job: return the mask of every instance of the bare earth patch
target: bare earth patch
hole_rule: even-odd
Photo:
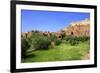
[[[91,59],[90,58],[90,53],[86,53],[83,58],[85,60]]]

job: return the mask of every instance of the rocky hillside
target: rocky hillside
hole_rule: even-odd
[[[22,33],[23,38],[24,37],[31,37],[32,33],[33,32],[38,32],[46,36],[50,37],[50,35],[54,35],[59,38],[60,38],[64,35],[68,35],[79,36],[89,36],[90,34],[90,20],[88,19],[87,19],[80,21],[76,22],[72,22],[70,25],[70,26],[64,28],[57,32],[47,32],[33,31],[24,33]]]
[[[66,27],[63,29],[62,29],[66,34],[67,35],[81,36],[89,36],[90,34],[90,20],[88,19],[83,20],[78,22],[73,22],[69,25],[71,26]]]

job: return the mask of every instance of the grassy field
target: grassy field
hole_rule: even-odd
[[[30,62],[28,63],[33,62],[41,62],[56,61],[61,61],[76,60],[83,60],[85,55],[85,54],[89,53],[89,48],[90,50],[89,43],[88,42],[84,42],[82,43],[82,42],[77,45],[73,46],[69,45],[71,44],[61,43],[60,45],[53,47],[55,48],[50,48],[47,50],[41,50],[31,51],[27,53],[27,57],[23,59],[22,57],[22,62]]]

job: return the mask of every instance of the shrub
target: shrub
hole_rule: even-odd
[[[55,45],[59,45],[62,41],[59,37],[58,39],[55,35],[51,35],[53,36],[49,37],[50,41],[55,43]]]
[[[48,38],[52,41],[53,41],[57,39],[58,38],[54,35],[52,35]]]
[[[83,42],[87,41],[91,38],[88,36],[81,36],[76,38],[78,39],[76,40]]]
[[[67,36],[63,39],[67,41],[67,43],[68,43],[73,46],[78,44],[79,42],[77,38],[77,37],[69,35],[70,36]]]
[[[67,42],[74,37],[70,36],[72,35],[69,35],[65,37],[64,36],[64,40],[68,41]]]
[[[74,46],[78,44],[80,42],[76,41],[78,40],[72,39],[69,41],[70,45]]]
[[[32,39],[31,46],[32,44],[31,48],[35,50],[44,50],[48,49],[48,47],[51,43],[51,41],[47,38],[49,37],[43,36],[37,36],[33,38]]]
[[[26,57],[27,53],[26,53],[28,48],[30,47],[30,46],[26,38],[22,37],[24,38],[21,38],[21,57],[24,58]]]
[[[69,36],[64,37],[64,41],[65,40],[72,45],[76,45],[80,42],[84,42],[89,40],[91,38],[88,36],[73,36],[69,35]]]
[[[56,46],[57,45],[58,45],[62,42],[61,39],[55,39],[54,41]]]
[[[78,44],[77,38],[75,36],[71,36],[69,40],[67,41],[73,46]]]

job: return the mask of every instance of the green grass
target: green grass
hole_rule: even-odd
[[[60,45],[53,47],[55,48],[50,48],[47,50],[39,50],[28,52],[28,56],[26,58],[22,59],[22,62],[41,62],[56,61],[60,61],[75,60],[82,60],[85,53],[86,55],[87,51],[88,53],[90,48],[88,43],[86,42],[83,43],[79,43],[79,44],[75,46],[71,46],[70,44],[62,43]]]

